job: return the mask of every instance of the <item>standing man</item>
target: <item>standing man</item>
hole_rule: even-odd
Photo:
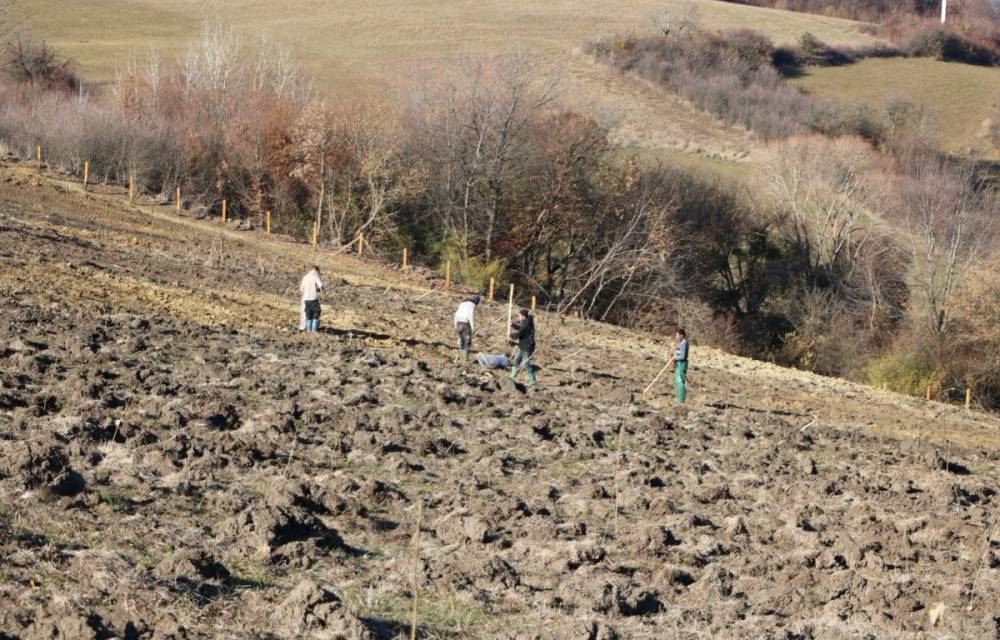
[[[536,347],[534,319],[528,309],[521,309],[519,322],[513,324],[510,338],[511,342],[517,344],[518,348],[510,373],[510,379],[516,380],[519,369],[522,365],[527,374],[530,385],[534,387],[537,383],[536,374],[530,360]]]
[[[688,363],[689,345],[684,328],[678,328],[675,333],[676,352],[667,365],[673,364],[675,371],[675,383],[678,403],[684,403],[686,400],[686,378]]]
[[[320,267],[314,265],[310,271],[304,276],[300,284],[303,321],[300,325],[300,330],[314,332],[318,331],[321,311],[319,299],[319,292],[323,289],[323,284],[320,278]]]
[[[454,316],[454,322],[455,330],[459,338],[459,351],[461,356],[464,361],[468,361],[470,352],[472,347],[472,338],[475,333],[475,321],[474,317],[477,306],[482,298],[479,294],[475,294],[460,304]]]

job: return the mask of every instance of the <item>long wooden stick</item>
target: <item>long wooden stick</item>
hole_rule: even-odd
[[[83,188],[86,192],[88,185],[90,173],[90,161],[85,161],[83,171]]]
[[[508,317],[507,332],[507,336],[510,337],[512,330],[512,325],[514,293],[514,284],[511,283],[509,293]]]
[[[643,392],[643,394],[649,393],[649,391],[656,383],[662,375],[673,362],[668,362],[660,371],[653,380],[646,388]]]

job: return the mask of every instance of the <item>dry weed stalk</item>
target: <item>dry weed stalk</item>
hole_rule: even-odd
[[[420,538],[420,534],[422,523],[422,501],[417,501],[417,511],[416,524],[412,540],[413,554],[412,581],[412,605],[411,622],[410,639],[415,640],[417,627],[418,599],[419,579],[418,579],[420,555],[419,550]]]

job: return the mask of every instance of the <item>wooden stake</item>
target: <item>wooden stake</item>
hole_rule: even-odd
[[[36,162],[39,169],[41,168],[42,160],[42,152],[41,147],[40,145],[36,145]]]
[[[531,312],[535,314],[536,306],[536,296],[533,295],[531,298]]]
[[[971,405],[972,395],[971,388],[967,388],[965,396],[965,407],[967,411],[971,410]]]
[[[358,237],[358,255],[362,257],[364,256],[365,242],[364,234],[362,232]]]
[[[889,391],[889,387],[888,383],[883,383],[883,390],[884,392],[888,392]]]
[[[495,297],[495,278],[491,277],[489,283],[488,301],[493,302]]]
[[[318,246],[318,222],[314,222],[312,230],[312,245],[315,250]]]
[[[417,519],[412,541],[413,552],[412,579],[411,587],[412,595],[412,604],[411,621],[410,640],[416,640],[418,605],[419,583],[420,546],[420,534],[422,523],[422,501],[417,501]]]
[[[176,190],[176,211],[179,215],[181,212],[182,203],[181,194],[181,188],[178,186]]]
[[[667,369],[670,365],[672,363],[668,361],[664,366],[654,378],[652,382],[647,386],[643,392],[644,395],[649,392],[649,391],[656,383]]]
[[[227,200],[223,198],[222,202],[221,213],[221,220],[224,225],[227,220]]]
[[[445,289],[450,289],[451,283],[451,263],[450,259],[446,262],[445,285]]]
[[[136,192],[136,181],[134,173],[130,172],[129,177],[129,202],[134,203]]]
[[[928,385],[926,389],[926,401],[930,401],[932,397],[932,389],[930,385]]]
[[[266,235],[271,235],[271,211],[267,210],[265,214]]]
[[[408,249],[404,247],[403,250],[402,265],[402,269],[404,270],[408,269]]]
[[[511,334],[512,330],[512,325],[514,293],[514,284],[511,284],[509,291],[508,316],[507,333],[508,338]]]
[[[90,165],[89,161],[85,161],[83,171],[83,187],[86,192],[89,180],[90,169]]]

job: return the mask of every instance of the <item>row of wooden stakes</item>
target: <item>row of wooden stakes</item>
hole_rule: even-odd
[[[972,392],[971,388],[967,388],[965,392],[965,401],[964,405],[967,410],[971,410],[972,400]],[[931,401],[933,398],[933,387],[929,384],[926,388],[925,397],[925,401]],[[891,392],[888,383],[883,383],[883,388],[881,389],[885,392]]]

